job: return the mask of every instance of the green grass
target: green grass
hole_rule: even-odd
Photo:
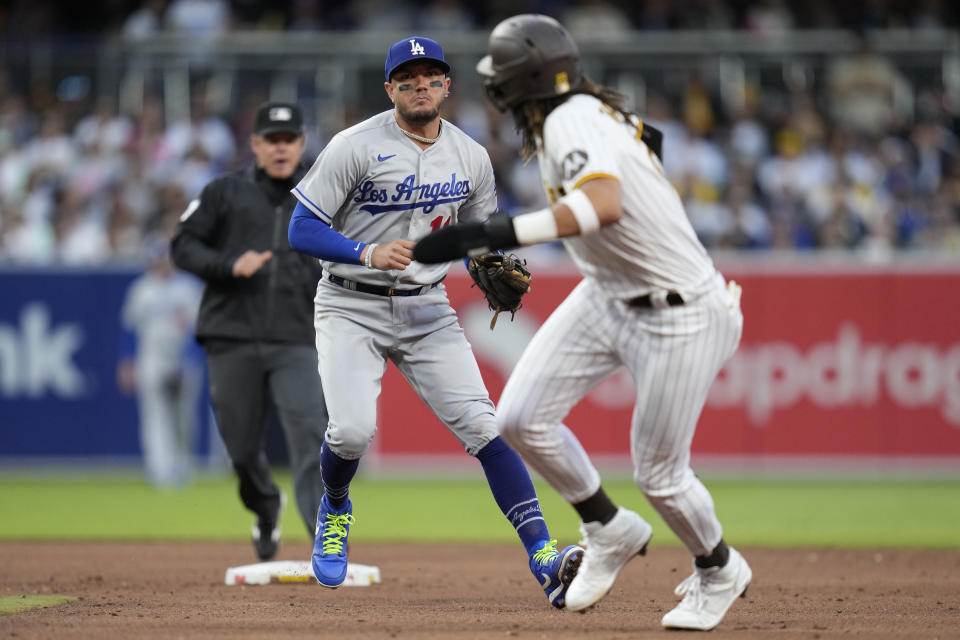
[[[58,595],[21,595],[19,596],[0,596],[0,616],[10,615],[46,607],[55,606],[75,601],[77,597]]]
[[[714,480],[707,480],[728,540],[743,546],[924,547],[942,548],[960,546],[960,482],[918,480],[898,482],[872,481],[822,481]],[[0,475],[0,540],[76,539],[93,540],[246,540],[253,517],[241,507],[232,478],[206,478],[180,491],[158,491],[145,484],[137,475],[72,476]],[[514,542],[517,536],[505,522],[482,479],[425,480],[360,478],[351,487],[357,521],[350,533],[353,541]],[[577,515],[548,485],[536,483],[552,535],[564,543],[577,540]],[[628,480],[616,480],[604,485],[614,500],[641,513],[655,525],[654,545],[680,544]],[[289,541],[310,539],[291,502],[284,516],[284,536]],[[291,496],[289,476],[280,473],[277,480]]]

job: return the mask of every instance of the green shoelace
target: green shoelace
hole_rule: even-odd
[[[346,525],[354,524],[355,519],[352,514],[327,514],[327,520],[325,524],[323,536],[324,540],[323,545],[323,554],[339,554],[342,552],[343,542],[347,535]]]
[[[539,550],[533,554],[533,560],[539,566],[551,561],[559,555],[557,548],[557,540],[550,540]]]

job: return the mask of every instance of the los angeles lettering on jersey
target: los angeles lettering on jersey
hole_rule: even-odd
[[[373,215],[387,212],[423,208],[423,213],[429,213],[438,205],[466,200],[470,193],[470,180],[457,180],[457,174],[452,172],[450,181],[419,184],[415,184],[416,180],[415,174],[410,174],[400,183],[394,185],[394,195],[388,196],[388,188],[378,189],[373,181],[365,181],[358,187],[354,202],[384,203],[391,202],[397,204],[365,204],[359,208]],[[415,194],[417,199],[413,202],[409,201]]]

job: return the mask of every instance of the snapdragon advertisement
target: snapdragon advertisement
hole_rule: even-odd
[[[760,265],[720,267],[726,277],[742,284],[745,322],[742,342],[713,385],[693,443],[694,454],[752,458],[775,456],[960,460],[960,267],[777,267]],[[135,400],[118,392],[116,380],[121,297],[135,273],[128,271],[0,270],[0,458],[7,460],[137,457],[139,453]],[[533,287],[514,319],[502,313],[493,332],[489,327],[492,312],[458,263],[444,282],[495,402],[523,349],[544,320],[581,278],[568,267],[553,269],[532,264]],[[390,364],[379,400],[379,429],[371,453],[383,457],[463,454],[458,444]],[[635,390],[629,374],[622,368],[594,388],[565,420],[592,454],[622,455],[627,451]]]
[[[745,322],[742,342],[713,385],[694,440],[693,453],[728,456],[785,455],[791,456],[960,457],[960,270],[926,267],[759,268],[754,266],[726,267],[723,275],[742,284]],[[496,400],[515,362],[537,328],[580,279],[575,273],[534,270],[533,287],[513,322],[502,316],[493,332],[489,330],[490,311],[468,278],[448,278],[447,289],[480,363],[492,397]],[[380,453],[457,452],[459,447],[391,366],[382,392],[379,441]],[[627,451],[635,390],[629,374],[622,368],[593,389],[565,420],[591,454],[620,454]]]

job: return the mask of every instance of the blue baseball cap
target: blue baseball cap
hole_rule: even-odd
[[[441,46],[434,40],[423,37],[410,37],[393,44],[389,49],[385,64],[385,79],[389,83],[391,74],[400,66],[412,60],[431,60],[439,64],[445,73],[449,72],[450,66],[445,60]]]

